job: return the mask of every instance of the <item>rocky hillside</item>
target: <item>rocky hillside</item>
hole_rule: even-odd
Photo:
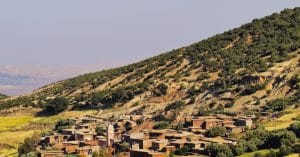
[[[56,97],[64,97],[68,100],[66,110],[103,109],[109,114],[138,113],[154,113],[158,111],[179,110],[186,114],[200,114],[204,111],[229,113],[244,111],[279,111],[299,103],[300,95],[300,16],[300,8],[295,8],[282,11],[260,19],[256,19],[252,22],[193,44],[126,66],[83,75],[51,84],[39,89],[28,95],[18,97],[10,100],[6,99],[0,102],[0,109],[5,110],[13,107],[24,106],[44,107]]]

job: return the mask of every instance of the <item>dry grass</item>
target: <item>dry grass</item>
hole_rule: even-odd
[[[54,124],[59,120],[63,118],[73,117],[77,116],[81,116],[94,113],[96,111],[70,111],[62,113],[59,115],[52,116],[46,117],[22,116],[20,116],[0,117],[0,144],[6,144],[15,148],[0,148],[0,157],[6,157],[17,156],[17,148],[20,143],[22,143],[25,138],[28,137],[32,136],[32,135],[35,130],[26,130],[26,131],[19,129],[21,128],[32,123],[45,124]],[[14,130],[18,130],[19,131],[14,131]]]
[[[300,108],[296,108],[298,109],[289,109],[288,111],[289,113],[284,115],[281,117],[275,120],[265,123],[264,125],[267,131],[268,130],[270,131],[275,130],[282,129],[286,128],[291,124],[295,122],[296,121],[292,119],[295,118],[299,116],[300,116]]]
[[[27,116],[23,117],[23,116],[19,117],[0,117],[0,132],[10,131],[8,130],[12,129],[16,129],[15,128],[23,126],[27,124],[32,120],[33,120],[33,117]]]
[[[255,157],[255,154],[259,153],[259,154],[263,155],[263,156],[268,154],[270,150],[266,149],[262,150],[259,150],[254,152],[246,153],[242,155],[238,156],[241,157]]]
[[[299,157],[300,155],[300,154],[291,154],[287,156],[285,157]]]
[[[20,143],[22,143],[25,138],[28,137],[32,136],[32,135],[34,131],[33,130],[31,131],[26,131],[10,132],[6,132],[0,133],[0,143],[4,143],[14,147],[15,148],[9,149],[0,149],[0,157],[9,156],[17,156],[17,148]]]

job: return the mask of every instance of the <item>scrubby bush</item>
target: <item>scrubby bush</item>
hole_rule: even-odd
[[[136,121],[137,125],[142,125],[140,124],[144,123],[144,120],[145,119],[141,118]]]
[[[208,146],[205,150],[206,154],[213,157],[221,157],[219,156],[226,157],[233,157],[233,154],[231,149],[226,145],[219,144],[215,143],[213,143],[209,145]]]
[[[28,153],[35,151],[35,141],[31,138],[25,138],[23,143],[19,145],[18,150],[19,156],[23,155],[27,156]]]
[[[64,129],[69,128],[71,126],[75,125],[75,121],[73,120],[67,119],[63,119],[59,121],[55,124],[55,130],[59,132],[60,132]]]
[[[98,136],[99,135],[104,135],[106,131],[106,128],[103,126],[97,126],[95,130]]]
[[[189,147],[185,146],[182,147],[182,148],[175,151],[175,154],[178,155],[185,155],[183,156],[187,155],[188,155],[188,154],[191,150]]]
[[[176,101],[172,103],[167,105],[165,109],[165,111],[167,111],[179,109],[185,105],[185,102],[183,101]]]
[[[292,124],[291,124],[288,129],[289,130],[294,132],[299,139],[300,137],[300,122],[296,122]]]
[[[159,96],[166,95],[168,90],[168,86],[166,84],[162,83],[158,85],[154,91],[154,95]]]
[[[170,123],[166,121],[159,121],[161,122],[156,122],[154,126],[152,127],[155,129],[165,129],[169,127]]]
[[[49,100],[46,105],[44,111],[50,114],[57,114],[66,110],[68,107],[69,102],[67,98],[60,97],[56,97],[56,98]]]
[[[214,127],[206,131],[205,135],[208,137],[212,137],[223,136],[226,134],[226,128],[224,127],[216,126],[218,127]]]
[[[223,106],[226,108],[230,108],[234,106],[234,104],[232,103],[227,103]]]

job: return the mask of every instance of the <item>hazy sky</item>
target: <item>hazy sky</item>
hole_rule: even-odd
[[[300,0],[196,0],[109,0],[105,1],[99,0],[17,0],[0,1],[0,66],[4,66],[8,65],[15,66],[51,66],[56,65],[61,66],[84,65],[89,65],[94,64],[104,66],[113,66],[125,64],[164,52],[176,48],[187,45],[245,23],[249,22],[254,18],[262,17],[286,8],[300,7]]]

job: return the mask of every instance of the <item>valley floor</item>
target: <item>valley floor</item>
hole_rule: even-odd
[[[40,132],[41,130],[46,131],[52,129],[52,128],[57,121],[65,117],[72,117],[76,115],[91,113],[93,111],[82,111],[80,112],[73,111],[69,112],[66,112],[59,115],[52,116],[48,117],[37,117],[33,115],[28,115],[24,116],[20,115],[14,116],[0,116],[0,157],[11,157],[18,156],[17,149],[19,144],[22,143],[25,138],[30,137],[32,136],[35,131],[36,131]]]

